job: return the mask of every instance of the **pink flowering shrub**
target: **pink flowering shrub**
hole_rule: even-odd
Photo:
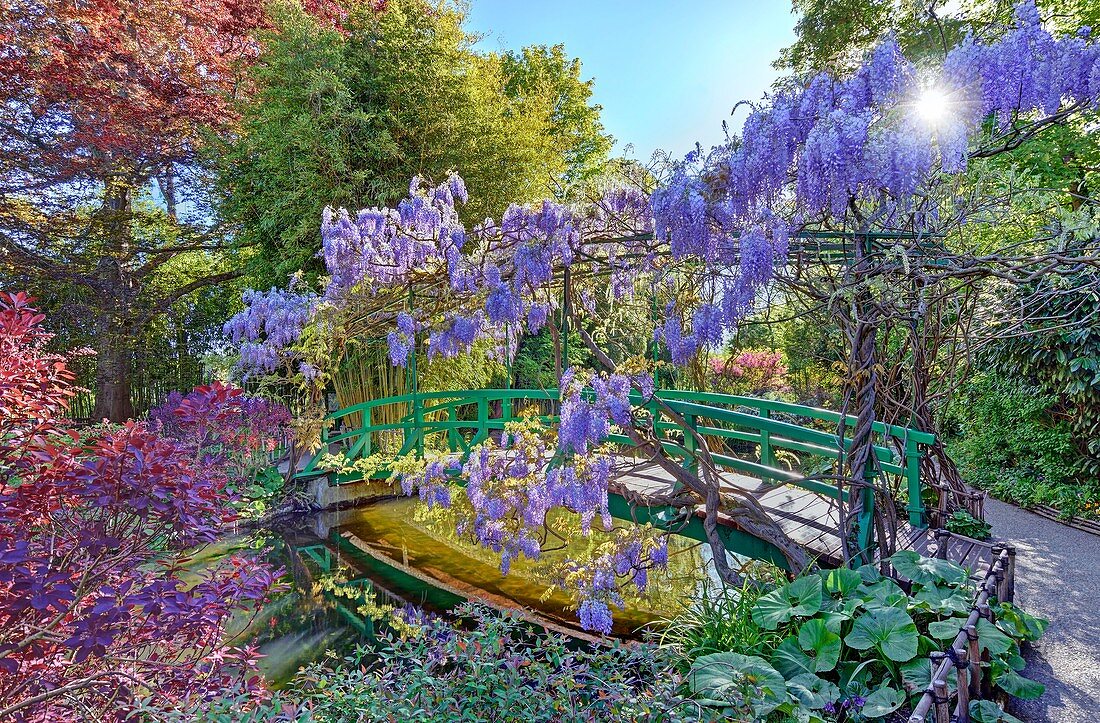
[[[234,519],[226,473],[203,448],[165,437],[143,422],[98,431],[85,440],[62,419],[72,392],[72,376],[63,357],[44,352],[49,336],[40,327],[42,319],[24,295],[0,294],[0,720],[46,722],[126,720],[136,697],[153,695],[168,705],[230,685],[258,689],[253,652],[230,646],[225,629],[232,615],[269,594],[276,574],[268,565],[234,556],[200,574],[186,568],[188,551],[214,540],[223,526]],[[220,392],[203,395],[205,405],[181,414],[183,420],[203,419],[209,429],[238,395]],[[232,435],[219,438],[227,453],[246,440]]]
[[[788,387],[786,376],[788,371],[780,353],[766,350],[746,349],[724,358],[718,357],[709,359],[708,380],[711,390],[731,394],[756,396],[785,391]]]

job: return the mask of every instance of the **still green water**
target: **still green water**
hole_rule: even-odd
[[[358,644],[370,644],[393,617],[392,612],[411,607],[440,615],[467,599],[522,613],[537,623],[559,631],[579,633],[572,595],[551,586],[549,570],[567,556],[598,546],[605,539],[602,533],[564,535],[572,542],[566,547],[545,551],[539,561],[515,560],[508,575],[501,574],[497,555],[454,534],[455,521],[448,510],[429,510],[415,499],[386,499],[360,509],[303,516],[282,522],[276,529],[226,540],[205,550],[195,564],[244,548],[266,549],[270,562],[285,569],[288,588],[252,616],[239,622],[242,638],[257,644],[264,657],[260,670],[276,685],[290,679],[298,668],[323,656],[329,650],[346,654]],[[634,637],[659,619],[675,614],[702,583],[704,566],[699,548],[686,539],[672,538],[668,570],[653,570],[645,593],[627,593],[624,610],[615,610],[615,636]],[[562,528],[566,520],[556,520],[555,527]]]

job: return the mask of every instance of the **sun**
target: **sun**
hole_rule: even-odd
[[[916,103],[916,109],[921,118],[930,124],[936,124],[943,120],[947,113],[949,104],[948,98],[943,91],[935,87],[929,87],[923,91]]]

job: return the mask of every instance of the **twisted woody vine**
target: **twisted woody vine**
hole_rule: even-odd
[[[321,227],[325,276],[314,288],[297,279],[289,288],[245,294],[245,309],[224,326],[239,350],[243,375],[290,378],[317,404],[348,341],[370,328],[387,327],[388,358],[395,365],[483,350],[496,359],[511,359],[522,336],[549,329],[562,367],[560,425],[552,430],[523,418],[464,459],[441,452],[391,462],[405,494],[417,494],[429,504],[450,505],[456,492],[447,482],[457,475],[465,481],[461,533],[500,553],[503,572],[517,556],[539,557],[549,512],[559,507],[576,515],[583,532],[596,524],[611,528],[607,493],[616,486],[609,434],[616,429],[680,483],[674,496],[634,502],[703,508],[716,566],[726,582],[737,582],[716,531],[718,513],[780,548],[795,574],[812,562],[751,497],[723,487],[701,436],[698,468],[688,470],[667,457],[650,421],[653,408],[677,420],[654,393],[653,344],[668,365],[688,365],[703,350],[716,349],[773,295],[798,290],[834,311],[849,350],[844,411],[855,416],[851,446],[834,481],[847,489],[868,489],[888,503],[874,506],[880,545],[890,539],[898,492],[875,469],[870,425],[882,410],[926,427],[929,374],[920,354],[947,291],[986,276],[1020,284],[1089,263],[1089,255],[1074,248],[1072,226],[1047,226],[1028,253],[958,250],[941,243],[947,233],[987,223],[1007,198],[973,193],[963,172],[987,158],[1011,151],[1046,127],[1070,122],[1100,103],[1100,50],[1088,31],[1057,37],[1042,27],[1034,4],[1021,3],[1013,27],[994,39],[965,38],[934,68],[917,67],[891,39],[879,44],[854,72],[840,77],[824,72],[751,105],[741,136],[709,151],[695,150],[649,187],[611,187],[584,203],[512,205],[501,216],[468,227],[459,217],[468,194],[459,170],[437,184],[415,177],[397,208],[326,209]],[[584,627],[607,633],[622,584],[646,585],[646,570],[667,562],[667,545],[656,528],[620,535],[615,552],[576,562],[560,581],[575,590]],[[875,328],[900,322],[911,325],[914,354],[907,357],[905,396],[882,389],[883,359]],[[601,327],[620,308],[636,308],[650,321],[640,349],[630,353],[601,346]],[[968,490],[944,455],[931,454],[930,478],[941,494],[964,500]],[[576,333],[596,368],[570,366],[567,334]],[[852,494],[845,513],[849,543],[861,496]],[[842,262],[820,253],[823,238],[841,248]]]

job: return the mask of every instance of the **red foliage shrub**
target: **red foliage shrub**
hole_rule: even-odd
[[[234,557],[200,574],[187,569],[187,551],[214,540],[219,529],[233,517],[226,476],[195,447],[166,438],[140,422],[101,432],[86,442],[62,420],[74,379],[63,357],[44,352],[49,337],[39,326],[42,319],[25,295],[0,294],[0,719],[34,721],[123,720],[135,696],[153,696],[170,701],[214,691],[228,683],[258,685],[252,671],[253,653],[228,645],[224,629],[231,615],[268,594],[276,573],[266,565]],[[218,393],[203,414],[216,419],[233,394]]]

